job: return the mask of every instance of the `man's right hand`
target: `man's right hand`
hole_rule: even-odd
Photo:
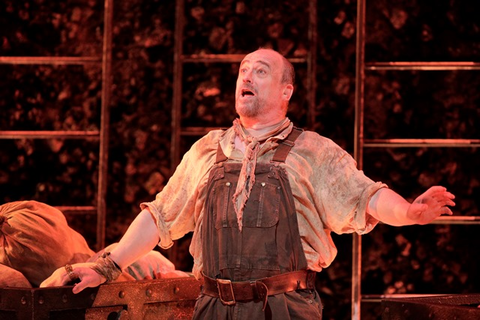
[[[72,278],[77,278],[81,281],[74,285],[72,292],[76,294],[88,287],[96,287],[105,282],[107,280],[91,268],[95,263],[80,263],[71,265],[72,268],[70,274],[69,273],[66,267],[59,268],[53,272],[51,276],[44,280],[40,285],[40,287],[44,287],[63,286],[67,284],[72,281]]]

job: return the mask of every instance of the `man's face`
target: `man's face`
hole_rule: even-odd
[[[261,49],[247,55],[241,63],[236,84],[236,111],[241,116],[252,118],[257,118],[262,115],[268,114],[274,108],[278,109],[282,108],[282,92],[285,85],[281,85],[281,81],[283,70],[283,61],[280,55],[274,51],[270,50]]]

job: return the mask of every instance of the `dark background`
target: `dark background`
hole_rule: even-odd
[[[115,1],[113,28],[113,92],[110,110],[110,129],[106,243],[117,242],[138,212],[140,202],[149,201],[163,188],[171,173],[170,153],[172,128],[173,66],[175,31],[175,1],[145,0]],[[396,228],[380,225],[363,239],[362,294],[423,293],[472,293],[480,291],[479,270],[479,225],[439,225]],[[366,73],[365,116],[365,138],[419,138],[480,139],[480,76],[478,71],[448,71],[370,71]],[[474,1],[393,1],[379,0],[367,2],[366,61],[479,61],[480,47],[479,5]],[[92,63],[81,65],[22,65],[0,64],[0,130],[98,130],[100,125],[101,65]],[[190,1],[185,1],[183,46],[185,54],[245,54],[261,46],[274,48],[290,58],[303,56],[312,49],[308,36],[308,1]],[[96,141],[53,139],[0,139],[0,203],[33,198],[51,205],[95,206],[98,170],[98,145]],[[0,4],[0,56],[101,56],[103,32],[103,1],[69,0],[60,2],[3,0]],[[317,1],[316,95],[313,130],[332,139],[353,155],[354,131],[356,1]],[[442,184],[457,195],[454,215],[477,216],[480,203],[480,182],[478,172],[480,153],[477,147],[447,148],[378,148],[365,150],[363,170],[373,179],[383,181],[410,201],[433,184]],[[238,64],[191,63],[184,65],[183,84],[182,126],[229,126],[234,118],[233,94]],[[352,236],[333,235],[340,253],[331,266],[317,276],[318,289],[325,305],[325,319],[350,319]],[[297,87],[288,116],[299,126],[306,126],[307,104],[306,100],[307,66],[299,62],[297,68]],[[70,225],[82,233],[94,247],[96,218],[88,215],[68,216]],[[163,254],[174,258],[178,269],[191,269],[187,237]],[[361,319],[380,319],[379,303],[363,303]],[[182,154],[197,137],[184,137],[180,147]]]

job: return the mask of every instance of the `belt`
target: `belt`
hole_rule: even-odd
[[[299,290],[315,288],[315,272],[307,270],[299,270],[285,273],[264,278],[245,281],[233,281],[226,279],[214,279],[204,275],[204,281],[202,293],[209,296],[217,298],[225,305],[234,305],[238,301],[242,302],[253,301],[263,301],[263,309],[265,309],[268,296]]]

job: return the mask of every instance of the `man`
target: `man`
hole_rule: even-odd
[[[73,289],[74,293],[115,278],[120,271],[159,244],[166,249],[188,232],[194,231],[190,251],[194,259],[193,273],[198,278],[204,277],[205,285],[195,308],[194,319],[321,319],[322,305],[314,286],[315,273],[330,265],[337,254],[330,233],[368,233],[379,221],[396,226],[428,223],[442,214],[453,214],[447,206],[454,206],[454,196],[443,187],[437,186],[430,188],[411,204],[380,182],[374,182],[358,170],[352,157],[330,140],[315,133],[295,128],[286,115],[289,100],[293,93],[294,75],[293,66],[277,52],[267,49],[260,49],[247,55],[241,63],[236,86],[236,110],[239,116],[227,131],[215,130],[198,140],[185,155],[173,176],[154,201],[141,204],[142,211],[133,222],[115,249],[94,264],[78,264],[57,270],[42,286],[64,285],[73,274],[81,280]]]

